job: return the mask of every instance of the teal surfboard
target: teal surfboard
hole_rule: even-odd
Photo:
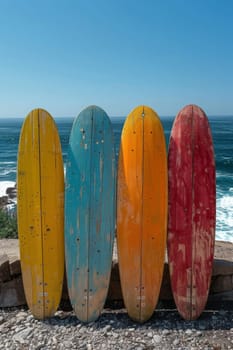
[[[108,290],[111,270],[115,223],[116,193],[116,171],[114,143],[111,121],[103,110],[95,106],[90,106],[82,111],[74,121],[70,136],[67,158],[65,192],[65,241],[66,269],[70,301],[77,317],[84,322],[91,322],[98,318],[104,306]]]

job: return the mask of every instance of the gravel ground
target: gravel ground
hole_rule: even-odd
[[[32,350],[37,349],[60,349],[64,350],[69,349],[91,350],[106,349],[127,349],[144,350],[161,349],[168,350],[172,349],[185,350],[192,350],[196,349],[211,350],[233,349],[233,311],[205,311],[197,321],[185,321],[181,319],[176,310],[160,310],[156,311],[150,321],[140,325],[130,320],[124,309],[116,310],[105,309],[100,318],[95,322],[88,324],[80,323],[72,311],[67,312],[63,311],[58,311],[53,318],[42,321],[35,320],[28,309],[12,309],[10,310],[0,310],[0,349],[28,349]]]

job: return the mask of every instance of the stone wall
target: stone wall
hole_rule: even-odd
[[[18,240],[0,240],[0,308],[25,305],[26,303],[23,287],[18,249]],[[208,302],[216,305],[216,302],[229,301],[233,302],[233,244],[226,242],[216,242],[214,263],[209,297]],[[116,246],[113,257],[111,280],[106,305],[112,307],[119,307],[123,305],[116,249]],[[168,264],[165,263],[163,279],[160,294],[159,305],[174,305],[170,283]],[[70,309],[69,299],[65,280],[64,284],[61,306],[62,307]]]

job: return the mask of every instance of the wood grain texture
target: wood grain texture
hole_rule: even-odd
[[[74,122],[71,133],[67,160],[65,214],[66,212],[65,229],[66,265],[69,293],[72,305],[78,318],[85,322],[91,322],[98,318],[104,305],[108,289],[110,277],[114,236],[115,232],[116,190],[116,171],[113,135],[111,123],[106,113],[101,109],[95,106],[91,106],[82,111]]]
[[[175,301],[179,312],[186,319],[197,319],[206,305],[211,277],[214,251],[216,199],[215,168],[214,152],[211,132],[206,114],[197,106],[193,105],[188,105],[180,111],[175,120],[171,133],[168,161],[169,171],[169,213],[168,236],[168,256],[172,288]]]
[[[156,306],[160,289],[163,271],[166,240],[167,220],[167,171],[166,148],[163,129],[157,114],[147,106],[139,106],[130,113],[125,122],[122,133],[118,166],[117,214],[117,236],[120,276],[124,300],[129,316],[136,321],[144,322],[150,318]]]
[[[21,132],[18,153],[17,186],[18,190],[17,209],[21,264],[23,280],[27,303],[34,316],[39,319],[43,319],[54,314],[59,304],[62,290],[64,266],[64,176],[61,146],[57,130],[54,122],[51,116],[45,111],[41,109],[34,109],[25,119]]]

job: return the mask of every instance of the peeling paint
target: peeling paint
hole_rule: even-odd
[[[28,305],[32,313],[36,318],[41,319],[52,316],[58,306],[61,296],[64,266],[63,223],[64,193],[64,172],[60,142],[56,127],[51,116],[47,112],[40,109],[36,109],[31,112],[25,120],[20,134],[18,165],[17,182],[19,195],[17,208],[19,221],[18,222],[21,260],[24,288]]]
[[[168,235],[168,255],[172,289],[177,307],[181,315],[186,319],[194,319],[198,317],[203,310],[207,299],[210,282],[213,259],[214,247],[214,239],[216,204],[215,193],[216,189],[215,176],[214,153],[211,133],[207,119],[203,111],[198,106],[188,105],[178,115],[175,120],[171,134],[168,159],[169,173],[169,212]]]
[[[144,322],[150,318],[156,306],[161,282],[164,263],[167,216],[167,167],[165,141],[162,127],[156,113],[146,106],[139,106],[129,114],[125,122],[122,133],[118,165],[117,221],[117,235],[119,264],[121,283],[124,301],[129,315],[132,319],[138,322]]]
[[[76,173],[67,168],[66,181],[71,185],[73,192],[67,192],[66,213],[65,241],[71,258],[67,265],[67,273],[69,294],[72,295],[71,302],[77,317],[84,322],[90,322],[95,320],[100,314],[107,296],[112,260],[113,234],[115,226],[115,169],[115,157],[112,131],[110,122],[106,114],[97,107],[89,107],[80,114],[73,126],[72,130],[68,153],[68,159],[71,157],[72,167],[76,169]],[[77,146],[83,141],[82,136],[78,130],[85,128],[85,140],[87,147],[83,143],[81,148]],[[74,237],[71,238],[66,232],[70,224],[74,230]],[[71,273],[75,270],[74,277]],[[78,245],[76,239],[79,238]],[[71,156],[75,154],[75,158]],[[76,134],[76,127],[78,131]]]

